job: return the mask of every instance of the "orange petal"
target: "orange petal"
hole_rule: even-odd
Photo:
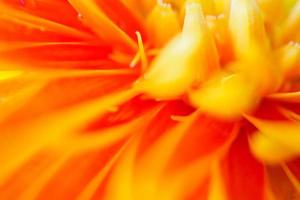
[[[222,173],[224,175],[225,181],[226,190],[228,195],[228,199],[243,200],[264,200],[265,190],[265,173],[263,165],[256,160],[252,155],[249,149],[246,134],[241,134],[238,139],[234,142],[225,159],[224,162]]]
[[[107,42],[115,45],[113,46],[117,46],[123,50],[129,51],[133,51],[137,49],[137,46],[134,40],[116,24],[103,12],[99,6],[97,6],[96,2],[92,0],[70,0],[70,2],[78,12],[82,15],[84,22],[88,24],[91,29]]]

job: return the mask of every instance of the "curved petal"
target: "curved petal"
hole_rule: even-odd
[[[248,116],[247,119],[253,124],[257,127],[260,133],[254,134],[251,140],[251,147],[253,152],[256,156],[264,161],[272,163],[276,163],[284,161],[292,158],[299,155],[300,151],[299,145],[300,137],[299,133],[300,127],[298,123],[289,122],[285,121],[270,121],[253,118]],[[271,153],[275,151],[275,154]]]

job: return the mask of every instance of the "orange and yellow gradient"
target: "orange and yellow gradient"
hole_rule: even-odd
[[[0,200],[296,200],[300,199],[300,0],[75,0],[0,0]]]

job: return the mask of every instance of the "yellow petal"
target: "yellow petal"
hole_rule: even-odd
[[[158,3],[149,15],[147,19],[147,24],[149,31],[151,35],[150,39],[153,40],[154,44],[158,47],[162,47],[165,44],[176,35],[180,32],[181,27],[180,26],[179,18],[177,14],[171,7],[169,4]]]
[[[252,47],[257,45],[263,48],[267,44],[266,35],[264,27],[264,22],[262,17],[262,13],[259,8],[255,0],[232,0],[231,3],[230,13],[229,20],[229,28],[231,33],[231,37],[235,51],[236,57],[241,58],[248,57],[251,52],[248,51],[254,48]]]
[[[293,156],[294,156],[294,152],[290,150],[286,147],[279,143],[273,140],[264,134],[259,132],[258,132],[253,136],[251,137],[250,141],[250,145],[252,153],[259,159],[266,163],[271,164],[277,164],[287,159],[290,159],[292,155]]]
[[[292,40],[295,39],[296,36],[299,36],[298,31],[298,30],[300,27],[300,22],[299,24],[300,18],[300,1],[297,1],[293,6],[291,10],[289,15],[285,21],[283,27],[282,26],[282,31],[281,42],[287,42]]]
[[[285,14],[285,9],[283,9],[284,7],[285,2],[287,2],[288,1],[276,0],[258,0],[258,3],[263,12],[264,16],[268,22],[275,24],[276,23],[280,23],[280,22],[283,18]]]
[[[18,70],[15,70],[11,71],[0,71],[0,81],[3,80],[13,79],[14,78],[19,76],[23,74],[23,71]]]
[[[258,128],[259,132],[251,137],[250,142],[251,140],[251,148],[255,155],[259,158],[267,162],[274,163],[281,162],[294,157],[300,155],[300,126],[298,123],[290,122],[277,122],[262,120],[247,116],[247,119]]]
[[[223,14],[227,15],[229,12],[230,4],[230,0],[214,0],[217,14]]]
[[[205,21],[205,18],[202,11],[200,3],[194,2],[186,4],[186,14],[183,32],[168,44],[167,45],[153,62],[149,69],[141,80],[135,85],[139,90],[157,99],[169,99],[176,98],[182,95],[195,83],[207,79],[212,72],[219,67],[217,51],[213,39]]]
[[[214,79],[206,84],[201,88],[190,93],[190,100],[193,105],[197,107],[201,110],[223,118],[235,118],[240,117],[243,113],[248,112],[256,106],[258,99],[256,92],[256,86],[250,83],[243,75],[239,74],[223,74],[218,77]]]
[[[296,42],[291,42],[287,45],[286,45],[280,49],[277,53],[278,59],[279,57],[279,62],[283,75],[288,78],[292,77],[296,77],[299,76],[300,72],[298,62],[299,64],[300,58],[300,44]]]

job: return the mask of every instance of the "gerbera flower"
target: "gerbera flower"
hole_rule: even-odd
[[[300,124],[300,92],[299,88],[300,64],[300,33],[300,1],[294,0],[127,0],[0,0],[0,137],[0,200],[30,200],[34,199],[77,200],[101,199],[110,200],[186,200],[190,199],[227,200],[283,200],[300,199]]]

